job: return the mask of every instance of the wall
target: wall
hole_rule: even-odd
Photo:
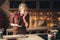
[[[9,10],[9,4],[8,0],[6,0],[1,7],[4,12],[7,12],[5,13],[9,16],[10,11]]]

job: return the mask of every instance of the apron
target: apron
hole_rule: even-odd
[[[18,33],[16,34],[25,34],[26,33],[26,29],[25,25],[23,21],[23,17],[24,16],[20,17],[19,21],[19,25],[22,26],[17,28]]]

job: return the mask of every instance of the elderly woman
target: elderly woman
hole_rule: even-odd
[[[26,4],[22,3],[20,5],[19,3],[19,8],[18,13],[16,10],[12,15],[10,21],[10,23],[17,24],[19,26],[13,26],[13,34],[21,34],[26,33],[26,28],[28,28],[29,24],[28,25],[29,21],[29,20],[28,7],[27,8]]]

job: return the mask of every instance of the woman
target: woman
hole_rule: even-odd
[[[27,8],[26,4],[22,3],[20,5],[19,3],[19,8],[18,13],[16,10],[11,17],[11,22],[10,20],[11,23],[19,25],[20,26],[17,26],[13,27],[13,34],[22,33],[25,33],[26,32],[26,28],[28,28],[29,19],[29,15],[27,10],[29,9]],[[24,32],[22,32],[22,31],[23,31]]]

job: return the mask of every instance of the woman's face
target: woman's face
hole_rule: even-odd
[[[27,8],[23,6],[22,6],[19,11],[20,11],[21,14],[25,14],[27,12]]]

